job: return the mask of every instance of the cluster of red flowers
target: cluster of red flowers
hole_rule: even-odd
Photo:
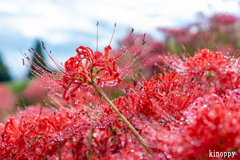
[[[92,86],[114,85],[121,82],[124,75],[139,68],[145,59],[135,62],[141,54],[140,49],[145,42],[144,37],[137,41],[137,37],[126,47],[131,35],[131,33],[120,50],[111,54],[109,44],[104,50],[104,54],[99,51],[93,52],[90,48],[81,46],[76,50],[78,54],[66,61],[64,65],[60,64],[53,56],[49,55],[57,66],[58,70],[50,66],[53,70],[44,71],[42,66],[37,66],[24,54],[25,59],[37,69],[31,72],[47,83],[45,87],[49,88],[49,97],[56,108],[48,108],[39,106],[35,108],[29,107],[19,113],[16,118],[9,118],[5,125],[1,123],[0,151],[0,159],[91,159],[95,160],[102,159],[209,159],[209,150],[221,152],[236,152],[235,159],[239,159],[240,153],[240,71],[239,56],[237,52],[230,56],[207,49],[200,50],[191,57],[188,52],[180,55],[158,55],[164,65],[156,64],[153,70],[154,74],[148,81],[141,73],[136,76],[132,83],[122,89],[123,95],[112,100],[112,104],[121,112],[143,138],[154,152],[152,156],[145,151],[124,122],[109,105],[108,101],[94,91]],[[67,107],[63,107],[54,96],[59,95],[67,102]]]
[[[0,103],[1,101],[0,106],[0,114],[2,114],[1,111],[8,111],[12,109],[14,105],[14,100],[15,102],[16,98],[15,96],[7,86],[2,83],[0,83]]]
[[[220,14],[215,14],[211,19],[212,23],[217,23],[217,25],[230,25],[235,23],[239,20],[238,18],[234,16],[229,14],[225,14],[219,13]]]

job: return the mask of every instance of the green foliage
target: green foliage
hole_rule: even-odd
[[[26,88],[29,83],[29,81],[25,80],[19,80],[17,81],[12,81],[7,83],[8,86],[12,91],[16,93],[20,93]]]
[[[11,79],[10,74],[9,76],[8,70],[6,66],[3,62],[3,60],[0,54],[0,82],[6,81],[10,81]]]
[[[39,56],[42,57],[44,60],[44,56],[43,56],[41,43],[38,39],[36,42],[36,47],[34,48],[35,50],[39,55],[40,56],[36,55],[38,54],[34,53],[34,57],[32,57],[32,59],[33,63],[37,65],[38,66],[42,66],[40,67],[44,68],[43,66],[47,67],[46,66],[46,63],[40,58],[39,57]],[[30,71],[30,69],[28,74],[27,77],[33,77],[33,75]],[[34,70],[35,70],[34,66],[31,65],[31,69]]]

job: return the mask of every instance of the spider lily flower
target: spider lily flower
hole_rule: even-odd
[[[235,148],[239,147],[239,141],[237,140],[239,137],[239,133],[238,131],[240,126],[239,123],[240,120],[238,115],[239,115],[237,110],[230,109],[228,108],[229,104],[236,109],[239,109],[239,105],[230,100],[229,102],[224,104],[221,98],[216,95],[210,95],[206,95],[203,99],[204,105],[199,104],[194,108],[198,111],[195,111],[194,115],[189,118],[192,122],[192,124],[186,127],[184,131],[172,140],[173,157],[181,155],[181,158],[185,158],[188,159],[195,156],[202,157],[208,159],[209,157],[209,150],[214,150],[220,152],[230,151]],[[205,133],[207,133],[207,136],[201,136]],[[238,89],[233,92],[238,92]]]
[[[63,89],[62,95],[62,99],[66,100],[68,101],[76,96],[75,92],[83,88],[91,89],[93,87],[103,98],[128,127],[132,132],[141,144],[145,150],[153,156],[154,153],[141,136],[128,121],[119,111],[114,105],[108,98],[104,92],[97,85],[110,85],[112,86],[122,82],[122,78],[129,73],[134,71],[140,68],[151,54],[147,56],[142,60],[140,62],[134,63],[140,56],[143,53],[139,50],[145,43],[145,34],[141,39],[134,43],[138,37],[138,33],[134,40],[134,41],[127,46],[129,40],[132,34],[133,30],[132,31],[125,42],[121,48],[110,57],[110,52],[112,49],[110,45],[111,41],[109,45],[104,48],[104,52],[97,51],[93,52],[91,48],[87,47],[81,46],[76,49],[77,55],[68,59],[64,64],[60,64],[52,55],[48,53],[43,43],[42,44],[44,49],[58,68],[56,69],[44,61],[52,70],[49,69],[42,64],[39,66],[28,58],[28,56],[22,54],[27,61],[33,66],[34,66],[35,70],[31,69],[23,60],[23,65],[27,66],[36,77],[51,84],[45,87],[49,88],[51,92],[55,92],[57,94],[56,90]],[[43,60],[33,48],[30,52],[33,56],[35,58],[32,51],[39,57]],[[146,47],[142,50],[145,51]]]
[[[201,77],[203,76],[208,77],[210,73],[233,71],[237,73],[239,70],[239,58],[233,58],[235,57],[239,57],[240,52],[236,52],[234,55],[228,56],[224,56],[222,52],[219,52],[211,51],[208,49],[202,49],[204,50],[199,50],[193,57],[189,57],[189,55],[184,55],[184,54],[179,57],[175,55],[171,56],[171,55],[160,57],[164,62],[165,64],[179,72],[182,73],[186,74],[191,78],[196,75]]]
[[[136,42],[135,41],[139,35],[136,36],[134,40],[131,44],[127,46],[128,42],[131,37],[133,30],[132,31],[125,41],[120,49],[111,56],[110,55],[111,48],[110,44],[105,47],[103,52],[97,51],[93,52],[91,48],[87,47],[81,46],[76,49],[77,55],[68,59],[64,64],[59,63],[46,49],[43,43],[42,44],[43,48],[57,67],[56,69],[46,62],[44,61],[49,67],[48,68],[41,64],[40,66],[36,65],[32,60],[30,60],[26,54],[22,54],[29,63],[34,66],[35,70],[31,69],[23,59],[23,65],[27,66],[36,77],[48,83],[47,85],[36,84],[47,88],[51,89],[50,90],[63,89],[62,98],[68,100],[76,96],[74,92],[81,89],[83,87],[90,89],[92,84],[112,86],[121,83],[122,79],[126,76],[131,72],[136,70],[143,66],[145,62],[152,52],[144,59],[138,62],[135,61],[139,58],[139,56],[146,50],[146,46],[141,53],[140,49],[145,43],[145,34],[141,39]],[[28,51],[33,55],[34,51],[36,55],[43,60],[36,51],[33,49]]]

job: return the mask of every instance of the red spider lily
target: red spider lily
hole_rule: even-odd
[[[126,97],[120,97],[116,99],[114,104],[123,112],[127,111],[131,114],[139,114],[139,112],[145,115],[145,116],[149,116],[158,118],[163,117],[168,117],[174,115],[178,119],[181,117],[179,112],[183,110],[192,103],[194,98],[196,98],[201,95],[196,93],[193,96],[193,93],[196,89],[192,86],[193,82],[186,84],[186,80],[183,76],[178,74],[177,72],[164,70],[161,66],[163,73],[154,75],[149,81],[143,78],[142,79],[143,83],[136,83],[134,87],[126,89]]]
[[[37,113],[32,112],[32,115],[25,115],[20,118],[15,120],[11,117],[6,123],[2,132],[1,145],[0,147],[2,151],[0,154],[0,157],[4,159],[8,157],[13,158],[34,158],[39,158],[44,157],[51,156],[56,153],[56,145],[60,142],[64,143],[64,140],[70,138],[80,132],[84,130],[83,128],[87,126],[89,127],[88,123],[84,119],[82,115],[80,119],[80,117],[74,110],[60,109],[60,111],[51,114],[47,114],[43,117],[41,116],[42,110]]]
[[[210,50],[204,49],[197,53],[192,58],[188,58],[184,64],[186,68],[182,71],[187,74],[189,78],[190,77],[197,79],[201,81],[201,83],[208,83],[211,81],[214,85],[213,87],[217,94],[220,95],[228,89],[234,89],[238,88],[240,83],[239,70],[239,58],[234,58],[235,56],[238,57],[238,53],[237,51],[235,55],[229,56],[225,56],[220,52],[210,52]]]
[[[145,44],[145,36],[135,44],[134,43],[137,37],[137,35],[133,41],[127,48],[126,45],[132,34],[133,29],[126,41],[120,49],[109,59],[109,51],[112,49],[110,45],[111,43],[106,47],[104,49],[104,54],[99,51],[94,52],[88,47],[81,46],[76,49],[77,55],[71,58],[65,62],[64,66],[58,63],[54,59],[47,51],[43,43],[42,45],[43,47],[60,71],[57,70],[50,66],[54,70],[47,69],[44,65],[38,66],[25,55],[24,57],[36,70],[31,69],[23,60],[23,64],[27,66],[36,77],[48,82],[55,84],[51,86],[47,86],[53,91],[57,89],[63,89],[62,98],[63,99],[68,101],[76,96],[75,91],[79,90],[79,89],[84,87],[88,89],[92,87],[97,91],[117,114],[128,127],[146,150],[148,152],[153,156],[154,153],[144,140],[139,134],[127,120],[118,110],[112,103],[105,94],[97,85],[101,84],[102,85],[114,85],[121,82],[120,76],[125,75],[139,68],[142,63],[147,59],[150,54],[147,57],[136,64],[133,63],[138,59],[142,52],[140,50],[141,46]],[[42,59],[36,52],[32,49],[36,54],[38,56]],[[31,50],[30,53],[34,56]],[[46,69],[47,71],[43,70]]]
[[[227,61],[221,53],[215,52],[210,52],[210,50],[208,49],[204,49],[202,50],[201,50],[197,53],[192,58],[188,58],[186,62],[185,63],[187,68],[188,66],[189,70],[190,71],[194,71],[198,72],[204,68],[208,69],[209,70],[217,70],[217,69],[222,67],[226,65],[227,65]]]
[[[197,74],[205,74],[201,71],[207,70],[211,70],[216,71],[220,68],[227,65],[227,60],[225,60],[223,55],[220,53],[214,52],[210,52],[210,50],[208,49],[203,49],[205,50],[201,50],[194,55],[194,56],[189,58],[182,55],[184,60],[184,61],[179,57],[173,56],[172,58],[169,54],[169,57],[164,57],[164,62],[178,71],[188,74],[192,75]]]
[[[88,158],[88,148],[87,150],[88,143],[87,139],[89,134],[88,130],[90,127],[89,123],[84,118],[83,112],[79,112],[72,109],[60,109],[60,111],[42,117],[40,113],[34,113],[30,116],[25,115],[18,119],[11,118],[5,125],[0,140],[1,145],[0,146],[1,150],[0,157],[4,159],[19,158],[23,159],[26,158],[50,159],[48,158],[56,159],[58,150],[57,146],[59,143],[61,147],[60,150],[62,159],[71,159]],[[123,130],[112,123],[111,125],[105,126],[105,128],[95,129],[92,144],[92,149],[93,157],[103,159],[117,153],[127,146],[132,146],[132,142],[129,142],[131,132],[127,130]],[[138,147],[139,154],[145,155],[145,154],[142,148],[138,146],[138,142],[135,138],[134,144]]]
[[[236,52],[234,55],[230,56],[226,56],[219,52],[210,51],[209,49],[202,49],[204,50],[199,50],[193,57],[189,57],[189,55],[184,55],[184,54],[179,57],[175,55],[171,56],[172,55],[164,56],[162,59],[169,67],[188,76],[190,78],[196,76],[199,78],[204,78],[208,79],[215,76],[216,75],[222,73],[226,73],[227,71],[231,71],[238,72],[239,69],[238,58],[233,58],[239,56],[239,52]]]
[[[31,61],[26,55],[23,55],[26,60],[34,66],[36,70],[31,70],[32,73],[37,77],[53,85],[43,86],[52,89],[63,89],[62,98],[68,100],[73,97],[75,97],[75,91],[84,87],[89,89],[91,88],[90,84],[95,83],[103,85],[114,85],[122,81],[121,77],[123,78],[129,73],[135,70],[137,70],[150,54],[146,58],[135,64],[134,63],[142,53],[140,50],[141,46],[145,44],[145,37],[142,38],[135,43],[133,42],[137,39],[137,35],[133,41],[127,48],[126,45],[131,37],[132,31],[121,48],[115,53],[110,57],[111,46],[109,45],[104,48],[104,53],[97,51],[94,52],[88,47],[81,46],[76,49],[77,55],[68,59],[63,65],[58,62],[53,56],[49,54],[44,45],[42,44],[44,49],[59,69],[55,69],[46,62],[45,62],[52,70],[49,69],[44,66],[38,66]],[[25,62],[24,65],[31,69]],[[39,56],[33,49],[32,50]],[[33,55],[31,51],[29,52]]]
[[[213,95],[206,95],[204,105],[198,105],[198,112],[195,113],[196,117],[191,117],[192,123],[178,136],[180,137],[175,137],[174,141],[173,150],[174,154],[173,154],[176,159],[182,159],[205,158],[209,157],[209,150],[214,150],[220,152],[232,151],[236,151],[240,146],[239,135],[240,137],[239,126],[240,128],[239,121],[239,113],[231,110],[229,107],[229,105],[236,108],[239,108],[239,104],[234,104],[234,102],[228,101],[228,103],[222,103],[220,97],[214,95],[214,99],[209,97]]]

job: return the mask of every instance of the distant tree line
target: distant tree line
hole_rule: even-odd
[[[6,64],[3,62],[3,59],[0,53],[0,82],[9,81],[11,80],[11,78],[8,71]]]
[[[40,58],[38,57],[41,56],[44,60],[44,57],[42,51],[42,46],[40,41],[38,40],[37,39],[35,45],[34,50],[39,54],[37,55],[34,51],[33,53],[35,58],[33,58],[33,56],[28,57],[31,58],[31,59],[37,66],[41,66],[40,63],[45,66],[46,66],[45,62]],[[2,55],[0,52],[0,82],[10,81],[11,80],[11,76],[10,75],[7,67],[1,55]],[[26,76],[30,78],[31,77],[33,76],[30,70],[29,70]],[[35,68],[30,64],[32,70],[35,70]]]

